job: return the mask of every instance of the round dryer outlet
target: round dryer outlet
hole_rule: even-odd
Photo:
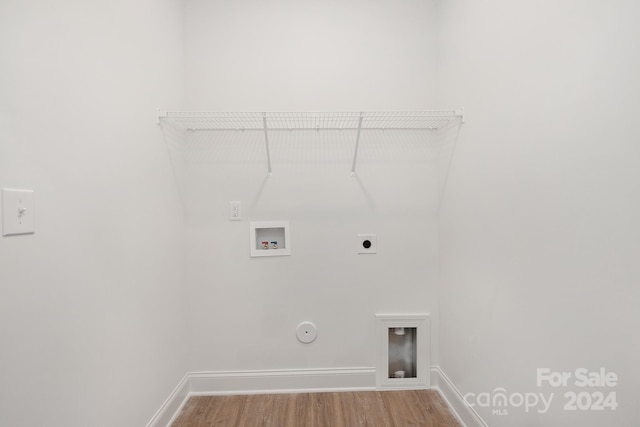
[[[297,330],[297,337],[299,341],[306,344],[312,342],[316,339],[317,335],[317,328],[313,323],[309,322],[303,322],[298,325]]]

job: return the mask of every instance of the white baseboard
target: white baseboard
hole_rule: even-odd
[[[357,367],[355,368],[309,369],[253,371],[195,372],[187,374],[147,425],[147,427],[167,427],[174,421],[189,396],[216,395],[278,393],[324,392],[347,391],[370,391],[375,390],[376,374],[375,367]]]
[[[292,393],[305,392],[371,390],[375,390],[375,368],[336,368],[334,369],[309,369],[225,372],[199,372],[189,374],[190,391],[191,395],[255,394],[264,393]]]
[[[461,424],[465,427],[488,427],[488,425],[473,408],[465,400],[462,394],[441,369],[439,366],[431,366],[431,379],[432,389],[437,390],[449,406],[456,416]]]
[[[173,421],[177,416],[189,397],[189,374],[186,374],[160,408],[152,418],[147,425],[147,427],[151,427],[170,426]]]

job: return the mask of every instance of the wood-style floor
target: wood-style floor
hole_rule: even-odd
[[[235,426],[316,427],[392,426],[461,427],[446,404],[437,392],[430,390],[405,390],[399,391],[280,394],[190,397],[171,427]]]

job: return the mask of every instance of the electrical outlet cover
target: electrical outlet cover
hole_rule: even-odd
[[[233,221],[240,221],[242,220],[241,209],[241,202],[239,201],[232,201],[230,202],[229,203],[229,219]]]
[[[357,234],[357,254],[373,254],[377,253],[377,234]]]

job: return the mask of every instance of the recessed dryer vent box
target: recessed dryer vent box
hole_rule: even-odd
[[[291,249],[289,227],[289,221],[268,221],[264,222],[250,222],[250,229],[251,257],[272,256],[282,256],[291,254]]]
[[[430,326],[428,314],[376,314],[378,342],[378,361],[376,369],[376,386],[378,390],[391,389],[421,389],[430,388]]]

